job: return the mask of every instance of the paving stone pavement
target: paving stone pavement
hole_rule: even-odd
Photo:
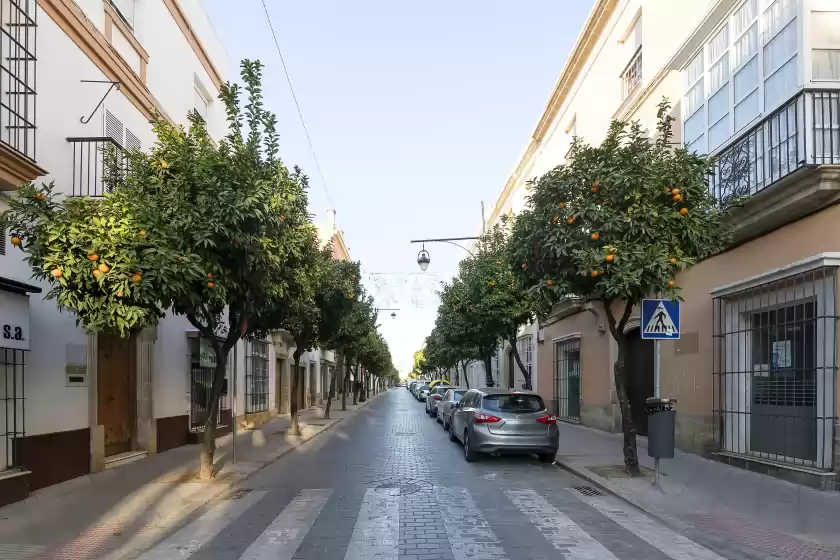
[[[535,457],[486,458],[470,464],[464,461],[461,445],[450,442],[439,424],[424,414],[423,407],[405,389],[393,389],[323,436],[300,447],[246,480],[237,493],[213,502],[142,549],[123,548],[103,560],[168,560],[172,559],[217,560],[537,560],[562,558],[572,560],[735,560],[766,558],[716,540],[704,541],[699,534],[683,534],[619,500],[588,488],[585,481],[555,466],[539,463]]]

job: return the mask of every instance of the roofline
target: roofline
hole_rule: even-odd
[[[547,103],[531,137],[495,204],[487,223],[492,224],[498,219],[504,202],[509,197],[532,155],[543,140],[553,121],[565,101],[572,86],[577,79],[583,66],[604,30],[617,5],[619,0],[597,0],[591,11],[562,71],[554,87]]]
[[[9,278],[0,276],[0,290],[23,295],[27,295],[30,293],[40,293],[43,291],[40,287],[22,282]]]

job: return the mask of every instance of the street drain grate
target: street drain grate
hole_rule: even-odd
[[[588,486],[574,486],[573,489],[585,496],[595,497],[596,496],[603,496],[603,494],[598,490],[592,487]]]
[[[383,482],[375,486],[374,487],[374,491],[379,491],[383,493],[392,494],[391,492],[383,492],[387,490],[398,490],[397,495],[403,496],[416,493],[425,487],[426,488],[430,486],[429,482],[421,480],[413,480],[409,481],[402,479],[390,480],[392,481]]]
[[[245,489],[239,489],[228,492],[224,497],[220,498],[222,500],[236,500],[242,498],[252,490],[247,488]]]

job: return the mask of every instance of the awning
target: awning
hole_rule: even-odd
[[[0,276],[0,290],[6,291],[23,295],[26,295],[30,293],[41,293],[42,289],[39,287],[8,278]]]

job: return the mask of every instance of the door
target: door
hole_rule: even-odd
[[[641,331],[637,328],[629,332],[627,336],[628,342],[628,366],[627,377],[628,385],[627,389],[631,408],[631,416],[638,435],[647,436],[648,430],[648,420],[645,402],[647,398],[654,396],[654,344],[652,340],[641,340]]]
[[[133,450],[134,445],[134,422],[137,398],[136,383],[136,340],[135,335],[124,339],[116,335],[99,334],[97,344],[97,394],[98,400],[97,423],[104,427],[105,456],[110,456]]]
[[[285,367],[285,360],[277,360],[277,377],[279,385],[278,396],[278,410],[280,414],[285,414],[289,413],[290,380]]]

